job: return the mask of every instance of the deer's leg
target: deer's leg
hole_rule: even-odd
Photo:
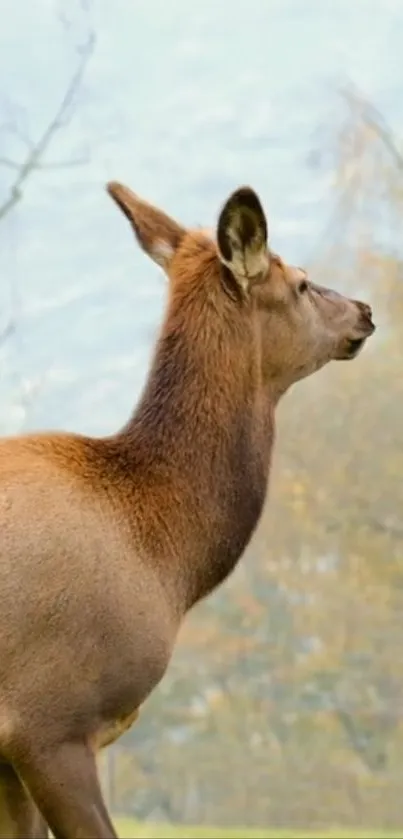
[[[88,746],[82,743],[66,743],[54,749],[31,752],[18,759],[18,771],[56,839],[118,839],[110,819],[101,792],[94,755]]]
[[[48,839],[48,827],[15,771],[9,764],[0,764],[0,839]]]

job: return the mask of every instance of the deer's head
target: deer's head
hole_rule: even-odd
[[[255,351],[260,359],[261,380],[280,395],[292,384],[319,369],[332,360],[349,360],[355,358],[374,329],[371,308],[365,303],[348,298],[332,290],[312,283],[303,269],[289,265],[269,247],[266,217],[258,196],[250,187],[242,187],[231,194],[219,213],[216,230],[210,234],[186,229],[154,207],[141,200],[126,187],[114,182],[108,185],[108,190],[130,221],[140,245],[165,271],[173,285],[205,284],[209,294],[215,294],[216,308],[223,305],[223,332],[232,308],[234,321],[248,321]]]

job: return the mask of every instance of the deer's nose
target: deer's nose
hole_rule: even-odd
[[[372,310],[371,306],[366,303],[360,301],[356,301],[356,304],[358,308],[364,317],[368,320],[372,322]]]

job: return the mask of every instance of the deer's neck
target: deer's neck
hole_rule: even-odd
[[[148,488],[153,521],[150,527],[150,545],[155,539],[155,528],[160,528],[166,538],[166,544],[175,555],[173,562],[167,563],[166,572],[176,574],[188,607],[215,588],[233,569],[249,541],[260,517],[266,494],[274,429],[273,408],[259,396],[258,373],[252,354],[242,376],[235,377],[219,341],[211,340],[211,350],[200,352],[176,335],[165,335],[161,341],[144,394],[136,412],[122,432],[136,459],[136,472],[143,475],[143,486]]]

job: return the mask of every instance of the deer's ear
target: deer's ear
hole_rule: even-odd
[[[163,212],[140,198],[127,187],[117,182],[108,182],[107,191],[115,201],[128,219],[139,243],[142,248],[159,266],[168,271],[170,262],[182,239],[185,234],[185,229]]]
[[[268,233],[266,217],[260,201],[255,192],[250,187],[244,186],[232,193],[223,207],[219,216],[217,228],[217,241],[220,260],[230,271],[244,291],[248,291],[253,282],[260,281],[267,275],[270,263],[267,242]]]

